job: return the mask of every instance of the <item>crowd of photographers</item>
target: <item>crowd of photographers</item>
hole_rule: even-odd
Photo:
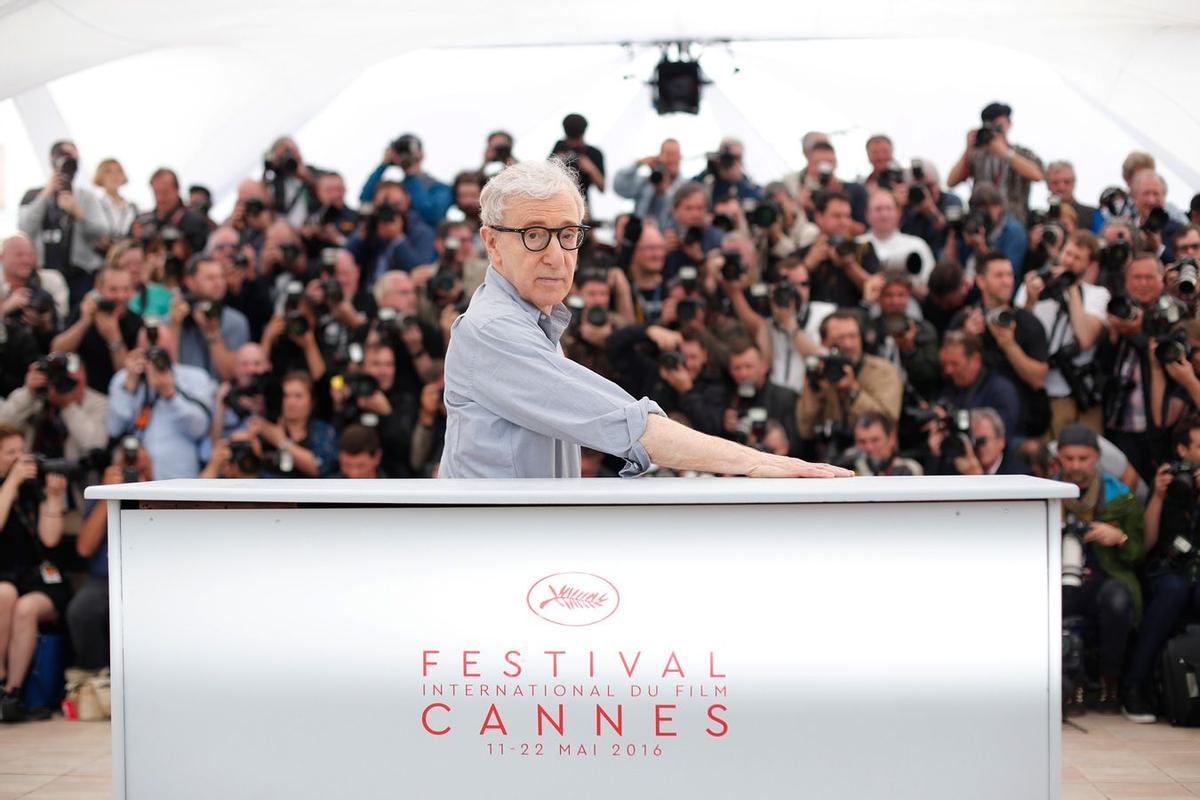
[[[1096,656],[1073,670],[1068,710],[1091,706],[1150,722],[1153,660],[1173,631],[1200,608],[1195,516],[1200,440],[1200,321],[1197,317],[1200,201],[1183,210],[1171,205],[1151,154],[1130,153],[1121,180],[1089,206],[1074,193],[1074,168],[1010,142],[1012,110],[993,102],[946,179],[970,198],[965,207],[927,159],[898,163],[887,135],[866,142],[871,172],[852,181],[839,173],[836,149],[819,131],[804,135],[804,168],[764,183],[745,173],[741,141],[724,139],[699,175],[683,175],[678,141],[613,173],[612,188],[632,203],[632,212],[593,226],[579,259],[564,353],[697,429],[781,454],[845,464],[861,475],[1033,474],[1075,482],[1083,493],[1064,523],[1064,610]],[[153,209],[135,209],[120,193],[125,177],[117,160],[102,161],[88,187],[73,142],[53,145],[50,180],[24,198],[17,233],[2,241],[0,342],[0,720],[24,716],[19,697],[39,625],[65,624],[80,668],[98,669],[108,661],[104,504],[85,503],[80,489],[88,483],[173,478],[429,477],[436,474],[446,423],[441,366],[453,321],[465,310],[488,265],[479,235],[479,192],[489,178],[514,161],[512,136],[499,130],[487,137],[481,159],[446,183],[424,171],[424,144],[411,134],[390,142],[352,204],[342,174],[306,163],[295,140],[281,137],[266,152],[261,179],[243,180],[229,218],[213,220],[208,189],[183,186],[170,168],[152,175]],[[551,153],[576,169],[585,192],[609,185],[603,153],[585,140],[587,121],[572,113]],[[585,476],[615,476],[610,457],[584,451]],[[1030,186],[1045,180],[1051,193],[1047,208],[1029,208]],[[71,596],[62,571],[88,573]]]

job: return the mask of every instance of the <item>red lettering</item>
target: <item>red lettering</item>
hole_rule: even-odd
[[[552,660],[552,677],[558,677],[558,655],[564,655],[566,651],[544,651],[546,654],[551,656]]]
[[[491,704],[479,733],[481,736],[489,730],[499,730],[503,735],[507,736],[507,732],[502,719],[495,704]],[[493,718],[496,721],[492,723]]]
[[[427,706],[424,710],[421,717],[422,725],[426,732],[432,735],[438,736],[448,734],[451,729],[449,725],[439,730],[435,730],[430,727],[428,720],[430,711],[435,708],[439,708],[447,712],[450,712],[450,707],[443,703],[434,703]]]
[[[435,650],[427,650],[423,652],[423,659],[422,676],[424,677],[428,676],[428,668],[431,666],[436,666],[438,662],[429,660],[429,656],[438,654],[441,651]]]
[[[627,676],[631,678],[641,656],[641,651],[639,651],[634,659],[632,666],[628,664],[623,651],[619,651],[620,659],[625,669]]]
[[[680,678],[686,677],[675,653],[672,651],[663,670],[662,677],[665,678],[669,672],[674,672],[678,674]],[[672,662],[675,665],[673,670],[671,666]]]
[[[710,650],[710,678],[722,678],[727,677],[726,674],[717,672],[715,666],[715,654]]]
[[[623,705],[618,703],[616,711],[616,721],[605,712],[602,706],[596,704],[596,735],[601,736],[601,720],[604,719],[618,736],[622,735],[623,723]]]
[[[463,651],[463,677],[481,677],[480,673],[476,672],[469,672],[468,669],[471,666],[476,666],[478,662],[468,657],[472,655],[479,655],[480,651]]]
[[[541,704],[537,704],[537,728],[539,737],[543,735],[543,720],[549,722],[550,726],[555,729],[558,734],[562,737],[564,723],[563,719],[564,711],[563,703],[558,705],[557,720],[557,724],[555,721]]]
[[[663,723],[668,723],[673,721],[673,717],[663,715],[663,710],[673,710],[677,706],[673,704],[655,704],[655,736],[660,737],[674,737],[678,735],[674,732],[666,731],[662,728]]]
[[[715,704],[710,706],[707,713],[709,718],[721,725],[719,732],[708,728],[704,731],[714,738],[718,738],[726,735],[729,727],[727,721],[722,718],[717,716],[715,710],[728,711],[727,706],[720,704]]]
[[[505,661],[513,667],[516,671],[511,673],[506,670],[502,673],[505,677],[512,678],[516,678],[520,676],[522,671],[520,664],[513,660],[513,656],[519,656],[522,654],[518,651],[508,651],[505,655]]]
[[[594,651],[589,651],[589,678],[595,678],[595,669],[594,664],[595,656]]]

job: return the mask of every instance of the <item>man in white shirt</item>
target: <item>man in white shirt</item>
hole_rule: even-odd
[[[1099,240],[1087,230],[1077,230],[1067,241],[1060,256],[1060,263],[1040,271],[1027,273],[1023,284],[1017,291],[1014,305],[1031,310],[1046,330],[1051,365],[1044,384],[1051,403],[1051,435],[1055,438],[1066,425],[1078,422],[1102,433],[1103,423],[1099,386],[1094,368],[1096,345],[1105,329],[1110,291],[1093,283],[1098,274]]]
[[[914,295],[921,300],[925,296],[928,277],[934,266],[935,260],[929,245],[919,237],[900,232],[901,210],[895,196],[888,189],[875,189],[870,193],[867,209],[868,232],[858,238],[858,242],[866,242],[872,245],[880,263],[881,270],[903,269],[913,276]]]

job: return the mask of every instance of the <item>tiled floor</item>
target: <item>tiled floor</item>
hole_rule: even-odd
[[[1123,800],[1127,798],[1200,798],[1200,729],[1173,728],[1163,722],[1152,726],[1135,725],[1117,717],[1089,714],[1077,720],[1087,733],[1063,727],[1063,775],[1062,800]],[[0,727],[0,800],[109,800],[111,791],[110,726],[100,723],[71,723],[57,717],[51,721]]]

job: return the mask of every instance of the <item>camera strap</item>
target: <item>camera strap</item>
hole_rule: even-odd
[[[1069,319],[1069,312],[1063,304],[1059,303],[1057,313],[1048,338],[1048,346],[1049,352],[1054,353],[1063,347],[1065,343],[1066,333],[1070,328]],[[1056,336],[1058,340],[1057,346],[1055,343]]]

